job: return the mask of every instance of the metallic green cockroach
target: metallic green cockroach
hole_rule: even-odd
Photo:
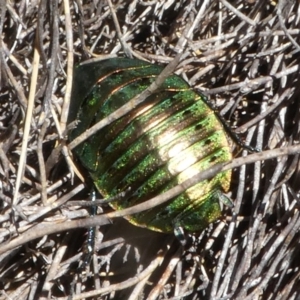
[[[138,204],[164,192],[217,163],[229,161],[232,157],[230,142],[222,124],[214,112],[205,102],[205,96],[192,90],[186,82],[177,75],[171,75],[164,81],[159,90],[150,96],[140,105],[124,116],[99,131],[74,149],[74,153],[91,177],[98,191],[105,197],[112,197],[130,188],[125,197],[110,204],[113,208],[118,210]],[[163,67],[139,60],[123,58],[114,58],[79,66],[75,72],[69,118],[69,123],[75,120],[79,121],[78,126],[69,133],[69,141],[73,140],[100,120],[106,117],[146,89],[162,71]],[[200,182],[166,203],[129,217],[129,221],[135,225],[162,232],[171,232],[176,228],[181,227],[189,231],[203,230],[207,225],[220,217],[221,211],[219,198],[220,192],[228,192],[231,179],[231,170],[217,174],[211,179]]]

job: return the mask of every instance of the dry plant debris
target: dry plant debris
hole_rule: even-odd
[[[300,11],[299,2],[293,1],[220,0],[166,1],[137,0],[129,1],[96,0],[30,1],[0,1],[0,207],[0,299],[80,299],[92,297],[99,299],[295,299],[300,298],[299,231],[299,119]],[[195,87],[205,92],[218,110],[246,143],[261,149],[260,153],[249,154],[245,151],[237,151],[231,168],[235,166],[231,194],[235,207],[224,212],[224,218],[212,225],[205,232],[191,234],[185,249],[171,236],[151,232],[131,225],[122,218],[89,217],[86,207],[67,201],[87,199],[89,192],[80,181],[69,172],[66,139],[66,120],[71,88],[73,66],[88,59],[110,58],[117,56],[134,57],[165,65],[179,58],[175,71]],[[85,252],[86,227],[97,225],[96,244],[91,263],[84,272],[78,272]],[[101,209],[112,217],[111,209],[104,204]]]

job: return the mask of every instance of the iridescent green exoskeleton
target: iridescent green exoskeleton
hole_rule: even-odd
[[[172,75],[167,78],[158,91],[149,97],[139,106],[123,117],[102,129],[74,150],[76,156],[89,173],[96,187],[104,197],[112,197],[131,187],[126,197],[116,202],[111,203],[112,207],[118,210],[132,206],[145,201],[166,191],[194,175],[217,163],[229,161],[232,157],[229,141],[222,124],[211,108],[205,103],[203,95],[192,90],[186,82],[177,75]],[[123,58],[114,58],[79,66],[75,71],[70,111],[69,122],[79,120],[78,126],[68,134],[72,141],[87,129],[119,108],[148,87],[162,71],[163,67],[138,60]],[[200,182],[166,203],[129,217],[130,223],[161,232],[171,232],[179,226],[189,231],[201,230],[221,216],[219,200],[220,191],[228,191],[231,179],[231,170],[217,174],[214,178]]]

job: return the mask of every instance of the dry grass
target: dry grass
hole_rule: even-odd
[[[300,11],[299,2],[287,1],[247,0],[194,1],[174,0],[162,1],[122,0],[112,3],[107,0],[65,1],[51,0],[30,1],[20,0],[0,3],[0,31],[2,39],[0,46],[0,195],[1,202],[0,229],[0,299],[24,299],[53,298],[64,299],[73,292],[73,299],[87,298],[87,292],[99,299],[300,299],[299,232],[300,220],[298,207],[299,187],[299,119]],[[73,65],[91,58],[101,58],[126,55],[162,64],[168,64],[178,53],[182,53],[176,71],[194,87],[202,89],[225,118],[248,144],[262,149],[262,153],[249,155],[245,151],[235,154],[239,158],[234,172],[231,195],[236,207],[224,211],[224,218],[203,232],[192,234],[184,250],[173,237],[132,226],[122,219],[90,218],[85,207],[65,205],[69,199],[88,199],[88,192],[76,177],[72,186],[65,158],[52,154],[62,145],[66,154],[65,139],[66,119],[71,86]],[[95,255],[85,275],[77,266],[82,259],[87,226],[102,225],[97,232]],[[102,206],[105,213],[112,211],[108,206]]]

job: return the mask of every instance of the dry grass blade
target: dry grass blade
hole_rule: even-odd
[[[21,1],[0,2],[0,176],[0,299],[63,299],[72,294],[74,299],[90,298],[113,299],[229,299],[298,300],[300,296],[299,244],[300,232],[299,197],[300,77],[299,73],[300,57],[300,3],[295,1],[247,0],[193,1],[183,0],[149,1],[101,0]],[[87,199],[89,192],[76,176],[73,181],[66,162],[72,164],[66,144],[67,120],[74,66],[89,59],[102,59],[129,56],[168,66],[165,76],[174,71],[188,81],[194,89],[202,89],[227,121],[246,143],[263,150],[259,153],[250,154],[237,148],[234,160],[228,164],[219,165],[190,179],[183,184],[139,206],[121,211],[113,211],[105,205],[101,206],[103,214],[90,218],[82,199]],[[190,234],[185,248],[168,236],[133,226],[120,217],[165,201],[195,182],[227,168],[234,168],[230,195],[235,205],[233,209],[225,209],[223,218],[202,232]],[[99,225],[93,261],[84,274],[79,274],[77,268],[84,255],[86,227]],[[132,102],[102,121],[102,126],[132,109]],[[75,200],[75,205],[63,205],[69,200]]]

